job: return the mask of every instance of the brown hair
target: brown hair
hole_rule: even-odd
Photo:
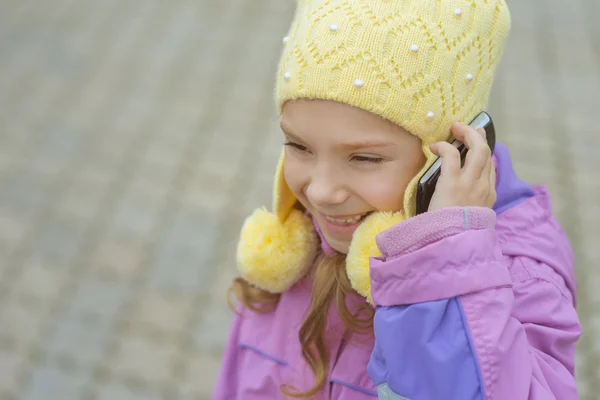
[[[299,332],[299,338],[302,348],[302,354],[315,376],[315,386],[304,392],[297,391],[287,384],[281,386],[282,394],[296,398],[310,398],[319,392],[326,384],[330,358],[326,337],[327,314],[334,303],[347,330],[354,333],[372,333],[374,309],[366,303],[355,312],[351,312],[346,303],[346,296],[353,291],[346,273],[346,264],[345,255],[339,254],[329,257],[320,252],[317,258],[314,269],[312,270],[313,286],[310,305],[303,324]],[[234,294],[245,307],[255,312],[264,313],[274,310],[277,306],[280,295],[267,292],[252,286],[241,278],[236,278],[233,282],[229,293]]]

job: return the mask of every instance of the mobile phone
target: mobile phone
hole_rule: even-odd
[[[442,158],[438,157],[432,165],[422,176],[418,183],[417,195],[416,214],[427,212],[432,197],[438,180],[441,173]],[[493,154],[495,146],[495,130],[492,119],[489,114],[485,112],[481,112],[469,125],[474,129],[485,128],[487,141]],[[461,158],[461,165],[465,165],[464,164],[468,150],[464,144],[457,140],[455,140],[451,143],[459,150]]]

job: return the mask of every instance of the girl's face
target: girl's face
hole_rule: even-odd
[[[409,182],[421,169],[425,162],[420,140],[402,128],[369,112],[340,103],[322,100],[294,100],[287,102],[283,108],[281,126],[285,136],[286,147],[284,168],[285,178],[290,188],[298,200],[315,218],[328,243],[338,252],[347,253],[354,231],[368,214],[375,211],[397,211],[402,209],[404,192]]]

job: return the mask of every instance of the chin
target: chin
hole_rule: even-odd
[[[327,239],[327,241],[331,247],[332,248],[339,253],[344,254],[348,254],[348,252],[350,245],[350,241],[340,241]]]

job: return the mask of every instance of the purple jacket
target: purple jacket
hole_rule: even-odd
[[[347,336],[335,309],[331,310],[328,323],[331,357],[328,386],[315,398],[337,400],[398,399],[421,400],[512,399],[569,400],[578,398],[574,375],[574,352],[581,330],[575,306],[574,258],[566,235],[552,215],[549,196],[544,188],[527,186],[515,176],[507,148],[497,145],[495,159],[498,173],[497,202],[493,210],[478,207],[444,209],[414,217],[378,235],[377,243],[384,256],[371,260],[372,295],[375,305],[374,336]],[[245,310],[234,320],[213,400],[282,399],[280,384],[290,384],[302,390],[313,386],[312,372],[302,358],[298,335],[310,298],[311,283],[305,280],[284,293],[276,310],[260,316]],[[364,301],[351,296],[350,302]]]

